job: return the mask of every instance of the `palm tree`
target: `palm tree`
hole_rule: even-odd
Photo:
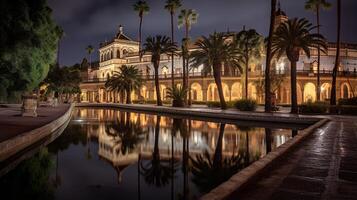
[[[275,21],[276,9],[277,0],[271,0],[271,5],[270,24],[269,33],[267,45],[266,58],[265,80],[265,112],[271,112],[272,108],[271,102],[271,98],[270,79],[270,72],[272,56],[272,39],[274,31],[274,25]]]
[[[146,1],[140,1],[142,0],[138,1],[133,5],[134,11],[136,11],[138,14],[140,19],[139,30],[139,56],[141,61],[142,52],[141,54],[141,50],[142,32],[142,26],[143,18],[144,14],[147,14],[150,10],[150,8]]]
[[[114,72],[114,75],[105,83],[106,87],[113,88],[116,90],[120,88],[119,92],[123,94],[123,89],[126,95],[126,103],[129,104],[131,103],[131,93],[133,90],[137,90],[142,86],[143,82],[142,76],[141,75],[137,67],[135,66],[124,65],[120,66],[119,71]]]
[[[120,96],[120,102],[123,103],[124,103],[124,99],[126,91],[126,88],[124,86],[125,83],[121,75],[117,72],[115,72],[112,77],[107,80],[106,80],[105,84],[105,88],[109,91],[113,92],[117,92]]]
[[[189,95],[189,103],[191,100],[191,93],[190,88],[188,88],[189,71],[188,60],[189,53],[188,49],[189,35],[189,31],[191,28],[193,24],[197,23],[198,15],[196,11],[192,9],[182,9],[179,16],[178,17],[178,26],[179,28],[184,26],[185,28],[185,37],[183,41],[183,55],[182,53],[183,59],[183,69],[184,67],[183,74],[183,87],[184,89],[188,89]]]
[[[250,60],[251,61],[260,59],[261,55],[261,49],[263,44],[263,40],[262,36],[257,33],[255,29],[245,30],[245,27],[242,31],[237,34],[236,39],[236,43],[242,54],[241,60],[243,65],[245,66],[244,73],[245,71],[245,99],[248,99],[248,76]]]
[[[171,42],[170,38],[165,36],[158,35],[154,37],[149,36],[146,40],[146,44],[145,42],[143,52],[151,52],[151,61],[154,67],[155,75],[155,83],[157,100],[157,104],[158,106],[162,106],[162,102],[161,98],[159,82],[159,76],[158,72],[160,63],[160,58],[162,54],[164,54],[168,55],[177,50],[177,46],[176,43]]]
[[[220,100],[221,108],[226,110],[226,103],[224,97],[221,80],[221,70],[224,63],[233,67],[238,67],[239,70],[242,71],[239,63],[240,56],[239,55],[239,51],[234,44],[225,42],[224,33],[214,33],[208,37],[202,36],[203,39],[196,42],[195,45],[197,45],[199,50],[194,51],[192,54],[192,59],[193,67],[197,67],[203,64],[205,69],[203,71],[209,71],[213,70],[213,74],[217,87]]]
[[[316,15],[317,29],[317,33],[320,34],[320,9],[326,9],[331,7],[331,4],[325,0],[307,0],[305,4],[305,9],[314,12]],[[317,49],[318,53],[317,70],[317,88],[316,92],[317,96],[317,100],[320,101],[320,53],[321,53],[319,48]]]
[[[176,10],[181,7],[181,1],[179,0],[167,0],[166,2],[165,9],[169,11],[171,18],[171,39],[173,43],[174,41],[174,21],[173,21]],[[174,52],[172,52],[171,57],[172,61],[171,59],[172,64],[171,62],[172,85],[172,88],[174,88],[174,56]]]
[[[92,65],[91,60],[91,55],[94,50],[93,46],[92,45],[88,45],[86,48],[86,50],[89,56],[89,61],[90,67],[91,69],[91,63]]]
[[[337,74],[338,68],[340,64],[340,43],[341,23],[341,0],[338,0],[337,3],[337,46],[336,53],[335,64],[333,69],[332,78],[332,85],[331,92],[330,105],[336,105],[336,84]]]
[[[326,52],[327,47],[325,38],[322,35],[310,33],[316,27],[312,27],[312,24],[307,20],[303,18],[301,19],[294,18],[287,21],[279,26],[275,32],[273,37],[272,50],[272,54],[277,56],[279,59],[285,53],[291,64],[291,113],[298,113],[297,101],[296,70],[297,63],[299,59],[300,53],[302,51],[310,58],[310,48],[320,48],[324,52]]]
[[[141,164],[141,172],[144,177],[145,177],[145,181],[149,184],[153,184],[159,187],[164,186],[169,183],[169,181],[172,177],[171,168],[169,163],[167,162],[162,161],[160,157],[159,144],[159,140],[160,126],[161,116],[157,115],[157,119],[155,127],[155,138],[154,149],[152,155],[152,160],[145,165]]]

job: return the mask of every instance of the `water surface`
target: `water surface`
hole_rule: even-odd
[[[239,124],[208,122],[184,118],[176,118],[108,109],[79,108],[75,110],[72,120],[61,136],[30,158],[24,161],[13,170],[0,179],[0,185],[4,199],[150,199],[196,199],[228,179],[234,174],[275,149],[296,134],[296,130],[261,127],[258,123],[256,127]]]

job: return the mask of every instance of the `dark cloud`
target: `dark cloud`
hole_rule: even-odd
[[[136,0],[49,0],[50,6],[53,10],[55,20],[62,26],[65,31],[66,35],[61,44],[60,60],[62,64],[68,65],[79,62],[86,55],[85,48],[89,43],[97,47],[100,42],[111,39],[116,32],[119,24],[124,25],[126,34],[135,39],[137,38],[138,26],[138,15],[133,11],[132,5]],[[183,0],[183,8],[194,8],[199,14],[198,23],[194,25],[191,31],[191,36],[196,37],[200,35],[206,35],[214,31],[239,31],[244,25],[249,28],[253,28],[263,35],[267,34],[269,24],[270,0]],[[143,29],[144,33],[143,38],[149,35],[164,34],[170,34],[170,20],[168,12],[163,9],[166,0],[148,0],[151,10],[149,14],[144,17],[144,22]],[[357,28],[356,23],[357,15],[355,11],[357,8],[357,0],[343,0],[342,29],[342,40],[351,43],[357,43]],[[287,13],[289,17],[305,17],[314,22],[315,20],[313,13],[304,10],[304,4],[305,0],[281,0],[281,7]],[[323,11],[321,15],[322,32],[330,41],[334,41],[336,36],[336,8],[334,7],[327,11]],[[176,38],[181,38],[184,30],[176,29]],[[334,5],[336,0],[330,0]]]

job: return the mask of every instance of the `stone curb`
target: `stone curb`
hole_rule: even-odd
[[[301,131],[293,138],[280,146],[274,151],[269,153],[261,159],[251,164],[251,165],[234,175],[227,181],[223,183],[206,194],[199,199],[203,200],[219,200],[228,198],[232,193],[243,188],[245,186],[259,176],[260,173],[278,159],[285,154],[294,147],[300,143],[316,129],[322,126],[330,120],[327,119],[323,119],[318,122]]]
[[[263,113],[242,112],[232,113],[225,113],[214,110],[210,111],[182,108],[178,108],[163,106],[150,106],[134,104],[129,105],[125,104],[109,103],[79,103],[75,105],[78,107],[107,107],[127,109],[131,110],[140,111],[147,111],[151,112],[178,115],[182,115],[200,117],[217,118],[235,120],[247,121],[266,122],[283,123],[306,124],[312,124],[318,122],[322,118],[304,117],[282,116],[271,114],[273,115],[266,115]]]
[[[76,105],[72,104],[71,105],[68,109],[65,114],[43,126],[21,134],[0,143],[0,162],[5,160],[18,152],[34,143],[47,136],[56,130],[69,120],[71,116],[72,112],[72,111],[75,106]]]

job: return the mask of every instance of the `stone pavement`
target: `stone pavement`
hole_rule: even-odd
[[[39,116],[35,118],[31,117],[21,117],[21,110],[20,105],[9,105],[9,107],[0,107],[0,142],[2,142],[20,134],[40,127],[51,122],[56,119],[63,115],[69,108],[71,104],[63,104],[56,107],[39,107],[37,111],[38,115]]]
[[[318,129],[305,141],[300,144],[285,157],[276,163],[264,173],[262,177],[255,182],[250,184],[243,190],[232,195],[230,199],[251,200],[255,199],[263,200],[267,199],[280,200],[304,200],[327,199],[335,199],[348,200],[357,199],[357,117],[340,117],[336,116],[324,126]]]

